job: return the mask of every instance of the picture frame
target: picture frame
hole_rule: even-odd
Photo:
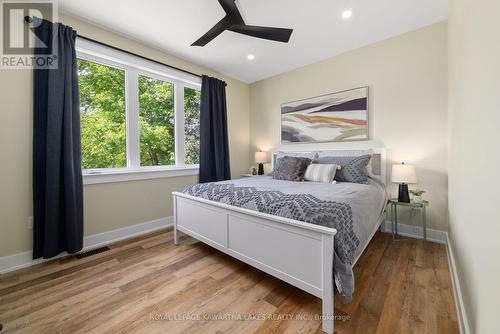
[[[369,140],[369,86],[365,86],[356,88],[285,103],[281,104],[281,127],[280,131],[282,144],[302,143],[313,143],[359,141],[364,141]]]

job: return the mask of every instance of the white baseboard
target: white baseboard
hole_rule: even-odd
[[[446,234],[447,240],[447,252],[450,271],[453,289],[458,321],[459,325],[460,334],[467,334],[471,333],[464,305],[463,297],[459,279],[453,251],[449,237],[448,233]]]
[[[137,236],[143,235],[149,233],[165,228],[173,224],[173,217],[165,217],[159,219],[110,231],[84,237],[83,248],[80,252],[83,252],[122,240]],[[32,251],[25,251],[27,252],[18,253],[10,256],[0,257],[0,274],[6,273],[12,271],[30,266],[58,258],[68,255],[66,252],[60,254],[50,259],[42,259],[32,260]]]
[[[398,235],[419,239],[422,239],[422,234],[423,230],[422,227],[418,226],[403,224],[398,223]],[[430,241],[445,244],[447,243],[447,232],[439,230],[431,229],[427,228],[427,240]],[[386,220],[381,226],[381,232],[392,233],[392,221]]]

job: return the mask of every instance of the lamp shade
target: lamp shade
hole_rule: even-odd
[[[401,163],[403,164],[396,164],[392,166],[391,182],[395,183],[407,183],[405,184],[417,183],[416,171],[414,166]]]
[[[255,152],[255,162],[258,163],[266,163],[267,161],[267,152],[266,152],[258,151],[260,152]]]

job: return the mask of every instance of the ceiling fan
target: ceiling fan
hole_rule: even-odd
[[[287,43],[288,42],[293,31],[293,29],[278,28],[273,27],[253,26],[245,24],[245,23],[235,3],[235,0],[218,0],[226,14],[220,21],[205,34],[193,43],[191,46],[204,46],[215,38],[224,31],[227,30],[246,35],[259,38]]]

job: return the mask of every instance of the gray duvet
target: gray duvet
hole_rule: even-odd
[[[337,233],[335,237],[334,276],[336,284],[336,290],[343,294],[345,302],[350,302],[354,288],[354,278],[352,270],[352,265],[365,247],[381,219],[387,199],[387,195],[384,185],[375,180],[369,179],[368,184],[361,184],[342,182],[332,184],[316,182],[298,182],[275,180],[269,176],[255,177],[212,183],[194,185],[185,189],[184,193],[199,197],[249,209],[337,229]]]

